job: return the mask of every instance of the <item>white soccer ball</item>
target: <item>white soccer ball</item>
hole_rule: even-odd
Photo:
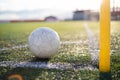
[[[32,52],[36,57],[43,58],[49,58],[55,54],[56,54],[60,46],[60,40],[59,36],[57,32],[47,27],[42,27],[40,28],[35,29],[35,30],[30,34],[28,42],[29,47]]]

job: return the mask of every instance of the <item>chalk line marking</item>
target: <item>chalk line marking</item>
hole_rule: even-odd
[[[88,37],[89,43],[88,41],[89,49],[91,56],[92,61],[98,62],[99,58],[99,47],[98,42],[94,34],[90,29],[86,22],[84,22],[84,27],[86,30]]]
[[[23,48],[27,48],[28,47],[27,43],[26,45],[22,45],[16,46],[9,48],[4,48],[0,49],[0,53],[2,51],[15,49]],[[67,44],[65,45],[70,44],[82,44],[87,42],[85,41],[63,41],[59,44]]]
[[[99,70],[97,68],[91,65],[87,65],[83,64],[79,65],[67,63],[54,63],[40,62],[21,62],[7,61],[2,61],[4,62],[0,62],[0,66],[5,67],[9,67],[13,68],[20,67],[24,67],[37,68],[41,68],[54,69],[78,69],[82,70],[86,69],[91,70]]]

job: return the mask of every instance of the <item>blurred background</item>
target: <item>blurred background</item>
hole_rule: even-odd
[[[99,20],[99,12],[101,0],[69,0],[37,0],[0,0],[0,22],[10,22],[28,21],[26,22],[33,21],[52,21],[69,20],[85,20],[83,19],[90,20]],[[120,20],[120,0],[111,0],[111,19],[114,20]]]

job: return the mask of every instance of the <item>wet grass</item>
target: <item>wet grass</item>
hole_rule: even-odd
[[[61,41],[80,41],[84,43],[78,44],[62,44],[61,47],[56,55],[50,59],[50,62],[72,62],[79,61],[81,58],[81,54],[82,56],[85,52],[90,59],[90,55],[88,55],[88,47],[86,39],[87,39],[86,33],[84,28],[82,22],[77,21],[75,22],[58,22],[52,23],[46,22],[48,23],[43,22],[39,23],[38,22],[32,23],[1,23],[0,26],[0,48],[10,48],[14,46],[24,45],[27,44],[29,34],[32,33],[30,32],[36,28],[43,26],[48,26],[57,31],[60,36]],[[18,48],[20,49],[16,49],[1,51],[0,54],[0,61],[32,61],[32,60],[34,57],[31,52],[28,48]],[[68,57],[69,56],[71,57]]]
[[[57,31],[61,38],[61,41],[78,40],[87,38],[86,37],[86,33],[84,27],[83,29],[83,25],[82,22],[57,22],[53,23],[45,22],[47,23],[43,22],[40,22],[42,23],[36,22],[38,23],[0,23],[0,48],[7,47],[9,47],[22,44],[26,44],[28,39],[29,34],[35,29],[39,27],[49,27]]]
[[[10,48],[14,46],[23,45],[27,44],[27,40],[29,35],[32,30],[38,27],[43,26],[48,26],[52,28],[57,31],[60,36],[62,42],[63,41],[80,41],[83,43],[77,44],[62,44],[57,54],[49,59],[49,62],[55,63],[58,62],[65,63],[84,64],[91,64],[91,59],[87,42],[88,42],[87,38],[87,34],[83,26],[83,25],[82,21],[73,21],[69,22],[65,22],[47,23],[43,23],[45,22],[40,23],[36,22],[32,23],[0,23],[0,49],[5,48]],[[16,68],[4,67],[0,67],[0,79],[7,80],[8,76],[12,74],[21,74],[19,75],[23,76],[24,80],[99,80],[99,71],[84,70],[74,69],[68,69],[64,70],[54,69],[43,69],[37,68],[39,69],[31,68]],[[113,80],[119,80],[120,78],[120,63],[119,65],[120,59],[120,35],[120,22],[111,22],[111,49],[113,50],[112,53],[113,53],[111,56],[111,72]],[[0,61],[31,61],[29,62],[36,61],[40,61],[39,59],[37,60],[33,60],[35,59],[34,55],[32,55],[31,51],[27,48],[17,48],[19,49],[14,49],[10,50],[0,51]],[[88,22],[88,26],[89,25],[91,30],[94,32],[96,37],[99,38],[99,22]]]
[[[49,61],[52,62],[64,62],[73,63],[77,62],[75,63],[86,62],[90,62],[90,54],[88,52],[88,47],[83,46],[83,44],[79,45],[80,44],[62,44],[61,47],[58,52],[55,56],[51,57]],[[4,50],[0,52],[0,61],[20,61],[18,62],[23,61],[33,61],[34,57],[35,58],[31,51],[26,47],[27,48],[20,48],[8,50]],[[84,61],[83,61],[84,59],[82,58],[89,59]],[[87,57],[89,58],[86,58]]]
[[[99,76],[98,71],[83,70],[71,70],[67,69],[65,70],[47,69],[41,69],[27,68],[13,68],[15,69],[7,68],[1,68],[5,70],[4,71],[0,73],[1,74],[5,76],[0,76],[2,78],[5,80],[7,80],[8,77],[12,74],[12,75],[17,74],[21,75],[24,79],[25,80],[82,80],[80,79],[85,80],[95,80],[99,78]],[[88,76],[89,75],[91,76]]]

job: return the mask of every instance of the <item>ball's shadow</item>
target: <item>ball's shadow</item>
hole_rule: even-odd
[[[50,58],[43,58],[35,57],[29,62],[49,62]]]

